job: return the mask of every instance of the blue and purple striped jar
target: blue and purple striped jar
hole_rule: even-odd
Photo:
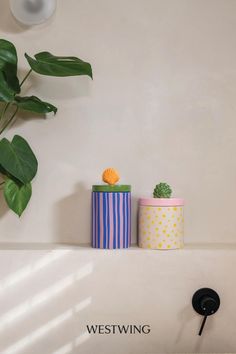
[[[127,185],[116,185],[112,186],[108,185],[95,185],[92,190],[92,247],[106,249],[116,249],[129,248],[131,241],[131,186]]]

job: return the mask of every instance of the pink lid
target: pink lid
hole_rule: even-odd
[[[139,201],[139,205],[148,206],[183,206],[184,204],[184,200],[180,198],[140,198]]]

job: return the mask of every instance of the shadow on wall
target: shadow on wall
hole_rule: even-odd
[[[92,242],[91,241],[91,191],[85,187],[83,183],[78,183],[75,188],[75,192],[59,201],[55,206],[55,214],[54,225],[55,223],[54,241],[57,243],[62,243],[83,244]]]
[[[178,319],[180,323],[179,330],[175,341],[176,345],[177,345],[182,342],[183,342],[185,334],[186,328],[189,325],[190,321],[194,320],[198,315],[195,313],[190,303],[189,305],[185,307],[180,311],[178,315]],[[199,352],[200,348],[201,350],[201,345],[202,341],[199,341],[199,337],[197,335],[197,331],[199,330],[201,324],[202,318],[202,316],[199,316],[200,321],[199,324],[199,329],[197,326],[196,329],[196,334],[194,346],[194,351]]]
[[[4,217],[4,216],[9,210],[9,209],[5,200],[4,195],[2,190],[0,190],[0,219]]]
[[[79,353],[82,348],[89,345],[90,336],[85,329],[85,324],[91,310],[92,302],[92,298],[88,290],[91,282],[90,278],[93,272],[93,265],[90,261],[85,263],[78,260],[77,254],[67,250],[53,250],[42,254],[35,253],[33,263],[30,257],[25,259],[24,266],[12,265],[10,272],[6,271],[4,276],[0,278],[0,293],[5,305],[0,308],[0,334],[2,339],[0,345],[0,352],[12,354],[29,353]],[[12,293],[18,294],[20,296],[11,296]],[[20,293],[23,288],[25,293]],[[73,261],[67,263],[68,259]]]
[[[131,244],[137,244],[138,242],[138,236],[137,238],[138,232],[138,202],[139,198],[137,196],[133,196],[132,194],[131,201],[132,205],[131,214]]]
[[[91,232],[92,234],[91,225],[92,220],[91,205],[91,190],[86,188],[83,183],[78,183],[75,188],[75,192],[59,201],[55,206],[55,217],[54,221],[55,227],[54,238],[54,242],[59,243],[86,244],[91,243]],[[138,201],[138,197],[132,195],[132,216],[131,239],[132,245],[137,243],[137,222],[133,221],[137,219],[138,207],[137,205]]]
[[[1,0],[0,22],[0,31],[2,31],[6,33],[19,33],[24,31],[28,28],[18,24],[14,18],[11,13],[9,4],[9,0]]]
[[[204,335],[201,337],[198,336],[198,332],[201,326],[203,320],[203,316],[199,315],[193,310],[191,302],[190,304],[189,302],[188,306],[184,307],[178,314],[179,328],[178,333],[175,340],[175,343],[177,346],[184,342],[184,339],[186,334],[186,330],[190,323],[194,323],[193,331],[194,335],[193,349],[194,353],[200,353],[202,352],[202,348],[204,344]],[[205,330],[209,331],[213,330],[216,317],[212,316],[211,315],[207,322],[207,326]],[[203,287],[203,285],[199,284],[198,287]],[[195,292],[193,288],[192,293]]]

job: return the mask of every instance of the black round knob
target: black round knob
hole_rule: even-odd
[[[205,296],[201,299],[200,304],[200,305],[205,314],[209,316],[210,315],[216,312],[218,308],[218,305],[216,300],[210,296]]]
[[[209,316],[215,313],[218,309],[220,305],[220,299],[217,293],[213,290],[209,288],[202,288],[195,292],[192,299],[192,303],[193,307],[197,313],[201,314],[199,315]]]

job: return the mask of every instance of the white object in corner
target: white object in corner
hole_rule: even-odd
[[[56,0],[10,0],[10,8],[13,15],[16,19],[23,24],[28,26],[40,24],[46,21],[52,16],[56,9]]]

